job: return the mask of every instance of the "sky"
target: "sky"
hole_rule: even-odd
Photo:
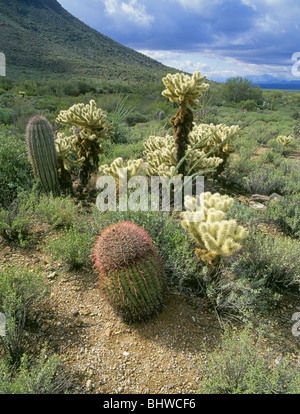
[[[300,81],[300,0],[83,0],[57,0],[65,9],[94,29],[120,43],[147,55],[168,66],[191,73],[198,70],[210,80],[224,81],[230,77],[240,76],[259,81],[271,79]]]

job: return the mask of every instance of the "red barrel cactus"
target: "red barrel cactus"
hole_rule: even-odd
[[[99,274],[99,284],[102,291],[110,303],[126,322],[130,322],[146,320],[158,313],[161,309],[163,305],[166,291],[166,286],[163,268],[162,260],[149,234],[141,227],[131,222],[123,221],[108,227],[99,235],[94,245],[92,254],[95,266]]]

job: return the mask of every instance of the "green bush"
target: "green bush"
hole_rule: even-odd
[[[59,370],[61,363],[59,360],[57,355],[47,356],[47,351],[45,346],[37,359],[31,358],[26,354],[23,354],[20,360],[20,365],[17,370],[13,370],[4,358],[0,363],[0,394],[56,394],[65,393],[69,384],[65,376],[60,373]]]
[[[5,336],[0,338],[0,342],[9,356],[12,362],[19,362],[23,352],[25,327],[28,316],[30,313],[32,305],[43,297],[46,293],[43,282],[43,278],[39,272],[28,272],[14,266],[5,265],[0,271],[0,312],[4,314],[6,318],[6,327]]]
[[[81,228],[82,223],[64,230],[54,239],[48,241],[46,250],[55,260],[59,260],[68,270],[72,270],[80,268],[90,263],[90,255],[94,239],[89,228],[84,226]]]
[[[273,167],[269,166],[270,167],[258,168],[254,171],[250,172],[247,176],[243,178],[240,184],[243,190],[250,194],[255,194],[270,195],[275,192],[281,194],[283,187],[283,176],[282,172],[277,170]]]
[[[70,227],[78,220],[78,216],[81,210],[81,207],[76,205],[73,200],[69,196],[65,198],[61,197],[55,197],[51,194],[49,195],[41,195],[37,204],[35,207],[35,211],[36,217],[39,217],[43,221],[50,225],[52,229],[56,229],[61,227],[68,228]]]
[[[293,240],[288,237],[268,235],[262,233],[255,228],[251,228],[248,236],[243,244],[243,249],[240,255],[232,266],[233,273],[239,277],[242,275],[246,278],[254,282],[257,287],[264,287],[273,289],[274,291],[279,290],[299,291],[300,285],[300,269],[299,256],[300,242]]]
[[[26,149],[25,140],[14,133],[14,131],[3,126],[0,126],[0,203],[0,207],[6,207],[11,204],[20,189],[28,189],[32,187],[33,179],[31,167],[28,158]]]
[[[240,334],[228,330],[222,335],[220,348],[209,355],[205,365],[202,367],[203,377],[200,393],[207,394],[299,394],[300,390],[300,369],[291,365],[287,358],[283,358],[278,365],[271,364],[272,355],[270,351],[266,356],[262,344],[262,334],[258,334],[258,339],[247,326]]]
[[[0,108],[0,124],[4,124],[9,125],[13,123],[14,121],[15,116],[15,112],[11,109],[7,108]]]
[[[4,238],[9,241],[17,241],[21,243],[25,242],[29,234],[30,229],[32,225],[34,214],[35,194],[33,193],[25,192],[21,191],[17,197],[7,209],[0,208],[0,235]]]
[[[256,111],[258,107],[257,103],[255,101],[248,99],[250,100],[248,100],[241,102],[241,108],[248,111]]]
[[[300,236],[300,194],[299,193],[292,195],[287,195],[278,201],[273,201],[269,204],[268,208],[264,213],[264,217],[268,220],[270,220],[276,224],[283,232],[292,237],[299,238]]]

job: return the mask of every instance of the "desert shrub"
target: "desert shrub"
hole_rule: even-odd
[[[269,204],[268,209],[264,213],[264,217],[278,225],[281,230],[288,235],[299,239],[300,233],[300,194],[298,193],[293,195],[288,195],[284,197],[278,201],[274,201]]]
[[[275,140],[271,140],[269,144],[270,148],[272,148],[273,151],[282,156],[286,157],[290,155],[295,149],[297,145],[297,143],[293,141],[290,145],[285,145],[287,146],[282,145]]]
[[[9,125],[13,123],[14,121],[15,116],[15,112],[11,109],[7,108],[0,108],[0,124],[4,124]]]
[[[248,99],[250,100],[248,100],[241,102],[241,108],[248,111],[253,111],[257,110],[258,105],[257,104],[255,101]]]
[[[68,270],[72,270],[80,268],[90,263],[90,258],[91,250],[94,240],[91,232],[87,226],[80,224],[82,225],[75,225],[61,232],[55,239],[51,239],[48,241],[46,250],[48,254],[56,260],[59,260]]]
[[[35,195],[36,194],[22,191],[18,195],[17,197],[7,209],[0,208],[0,235],[9,241],[17,241],[21,243],[25,241],[29,234],[30,228],[31,228],[34,214]]]
[[[68,228],[72,226],[78,219],[78,215],[81,210],[81,205],[77,206],[74,202],[70,197],[55,197],[51,194],[49,195],[41,195],[37,204],[35,207],[35,214],[48,224],[50,225],[52,229],[61,227]]]
[[[240,184],[243,190],[251,194],[258,194],[269,195],[275,192],[280,193],[282,192],[283,184],[283,174],[279,171],[273,167],[269,166],[262,168],[258,168],[254,171],[250,172],[248,176],[244,177]]]
[[[147,116],[137,112],[133,113],[132,113],[127,116],[126,117],[126,122],[128,125],[129,126],[133,126],[137,124],[138,123],[144,123],[149,121],[148,117]]]
[[[16,135],[14,131],[2,126],[1,125],[0,132],[0,186],[1,190],[0,193],[0,207],[6,207],[11,204],[20,189],[28,189],[32,187],[33,179],[31,169],[26,150],[25,140]]]
[[[57,394],[64,393],[68,386],[68,380],[59,371],[61,363],[57,355],[47,356],[47,350],[45,346],[38,357],[39,358],[30,358],[27,354],[23,354],[20,360],[20,365],[17,370],[13,370],[4,358],[0,363],[0,394]]]
[[[205,365],[201,368],[203,376],[200,393],[209,394],[299,394],[300,388],[300,370],[289,362],[287,358],[283,358],[278,365],[271,364],[271,360],[272,356],[271,352],[266,353],[263,348],[262,341],[262,334],[259,333],[258,338],[251,332],[250,328],[247,327],[239,334],[231,330],[226,330],[221,339],[220,348],[209,354]]]
[[[14,266],[5,265],[0,271],[0,312],[4,314],[6,318],[6,325],[5,336],[0,338],[0,343],[8,354],[12,362],[19,362],[22,354],[24,345],[23,341],[25,330],[25,325],[33,303],[42,298],[46,292],[44,287],[42,275],[38,272],[28,272]]]
[[[234,219],[238,222],[245,225],[250,225],[258,221],[260,212],[254,209],[235,199],[233,204],[230,210],[228,211],[227,216],[228,219]]]
[[[267,303],[265,302],[264,291],[243,274],[235,274],[227,263],[223,260],[218,269],[213,270],[203,267],[200,272],[202,291],[202,296],[207,298],[217,314],[220,321],[236,321],[241,324],[246,324],[250,321],[254,321],[267,311]]]
[[[300,243],[287,237],[267,235],[254,228],[253,227],[244,243],[242,253],[233,264],[230,270],[236,275],[243,276],[255,283],[257,287],[263,287],[281,291],[286,290],[292,291],[299,290],[300,274],[299,254],[300,250]]]
[[[294,170],[292,165],[289,167],[291,168],[289,172],[287,172],[283,178],[282,183],[282,194],[285,195],[297,194],[300,190],[300,170],[299,165],[295,164]]]

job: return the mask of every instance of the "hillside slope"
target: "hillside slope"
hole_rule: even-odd
[[[170,69],[156,61],[118,43],[91,28],[70,14],[55,0],[0,0],[0,51],[6,54],[7,68],[7,76],[18,77],[42,76],[51,74],[70,75],[78,75],[108,79],[113,79],[138,81],[142,80],[155,81],[160,80],[162,75],[166,74]]]

